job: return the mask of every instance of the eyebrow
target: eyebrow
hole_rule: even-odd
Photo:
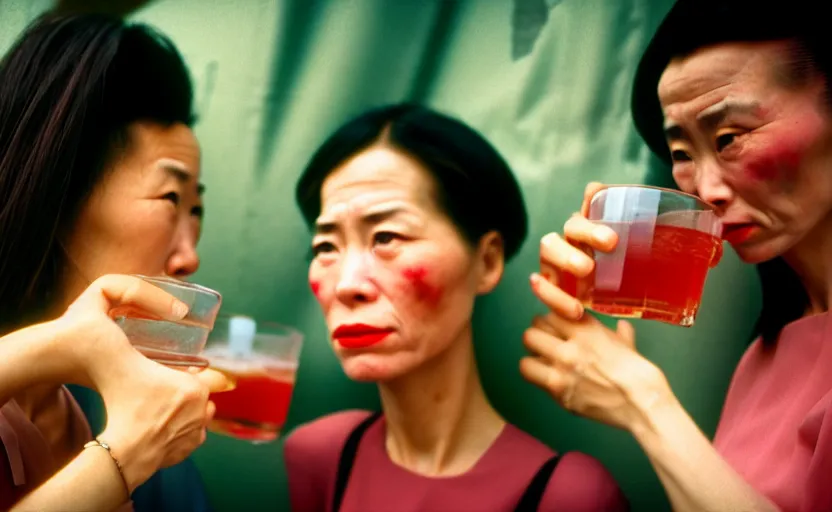
[[[167,159],[163,159],[158,163],[158,167],[166,172],[180,182],[186,184],[192,181],[194,177],[187,169],[185,165],[178,161]],[[201,183],[197,183],[197,193],[201,196],[205,190],[205,185]]]
[[[706,109],[699,114],[696,119],[699,124],[708,127],[713,127],[718,125],[731,115],[739,114],[744,115],[757,115],[759,108],[759,102],[754,101],[748,102],[731,99],[727,99]],[[665,137],[670,140],[683,140],[687,138],[681,126],[675,123],[670,123],[665,125],[664,130]]]
[[[399,207],[391,207],[380,210],[367,213],[361,217],[361,223],[368,225],[372,225],[377,224],[403,213],[409,213],[406,209]],[[322,220],[318,219],[315,224],[315,230],[316,234],[325,234],[337,231],[338,225],[338,221]]]

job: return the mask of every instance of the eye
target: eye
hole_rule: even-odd
[[[684,151],[680,150],[673,150],[671,153],[671,157],[674,162],[682,162],[691,160],[690,156]]]
[[[334,245],[330,242],[320,242],[316,244],[313,244],[312,249],[312,253],[313,257],[322,254],[335,251],[336,249]]]
[[[737,134],[733,133],[728,133],[720,135],[716,138],[716,143],[717,151],[722,151],[728,146],[732,144],[736,138]]]
[[[200,219],[202,219],[204,215],[204,207],[201,205],[197,205],[192,208],[190,214],[191,212],[191,215],[196,217]]]
[[[175,205],[179,206],[178,205],[180,201],[180,197],[178,193],[174,192],[170,192],[161,197],[161,199],[172,201],[171,202]]]
[[[395,233],[384,231],[375,233],[373,238],[374,244],[379,245],[386,245],[391,243],[396,240],[402,238]]]

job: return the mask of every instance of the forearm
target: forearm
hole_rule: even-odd
[[[739,512],[776,512],[778,508],[765,497],[755,491],[720,455],[676,399],[669,399],[662,403],[654,405],[642,416],[646,420],[630,429],[644,450],[663,484],[674,510],[678,512],[719,512],[727,510]]]
[[[64,363],[64,355],[60,353],[60,344],[57,340],[57,330],[49,324],[40,324],[16,331],[0,338],[0,405],[5,403],[19,392],[33,385],[48,384],[61,384]]]
[[[43,512],[58,511],[63,512],[110,511],[116,509],[127,501],[128,497],[122,477],[106,450],[95,446],[84,450],[66,466],[38,488],[25,497],[12,508],[12,512],[35,511]]]

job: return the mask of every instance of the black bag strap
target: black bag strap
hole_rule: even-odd
[[[339,511],[350,476],[360,441],[366,431],[382,414],[380,411],[372,414],[356,426],[350,434],[345,443],[340,455],[337,472],[331,511],[335,512]]]
[[[554,455],[542,465],[532,479],[521,498],[516,507],[514,512],[537,512],[550,479],[556,468],[561,458],[561,455]]]

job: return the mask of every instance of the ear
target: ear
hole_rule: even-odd
[[[476,259],[477,274],[476,278],[477,294],[482,295],[486,294],[492,291],[500,281],[502,277],[504,269],[504,247],[503,240],[500,234],[495,231],[491,231],[482,236],[477,248]]]

